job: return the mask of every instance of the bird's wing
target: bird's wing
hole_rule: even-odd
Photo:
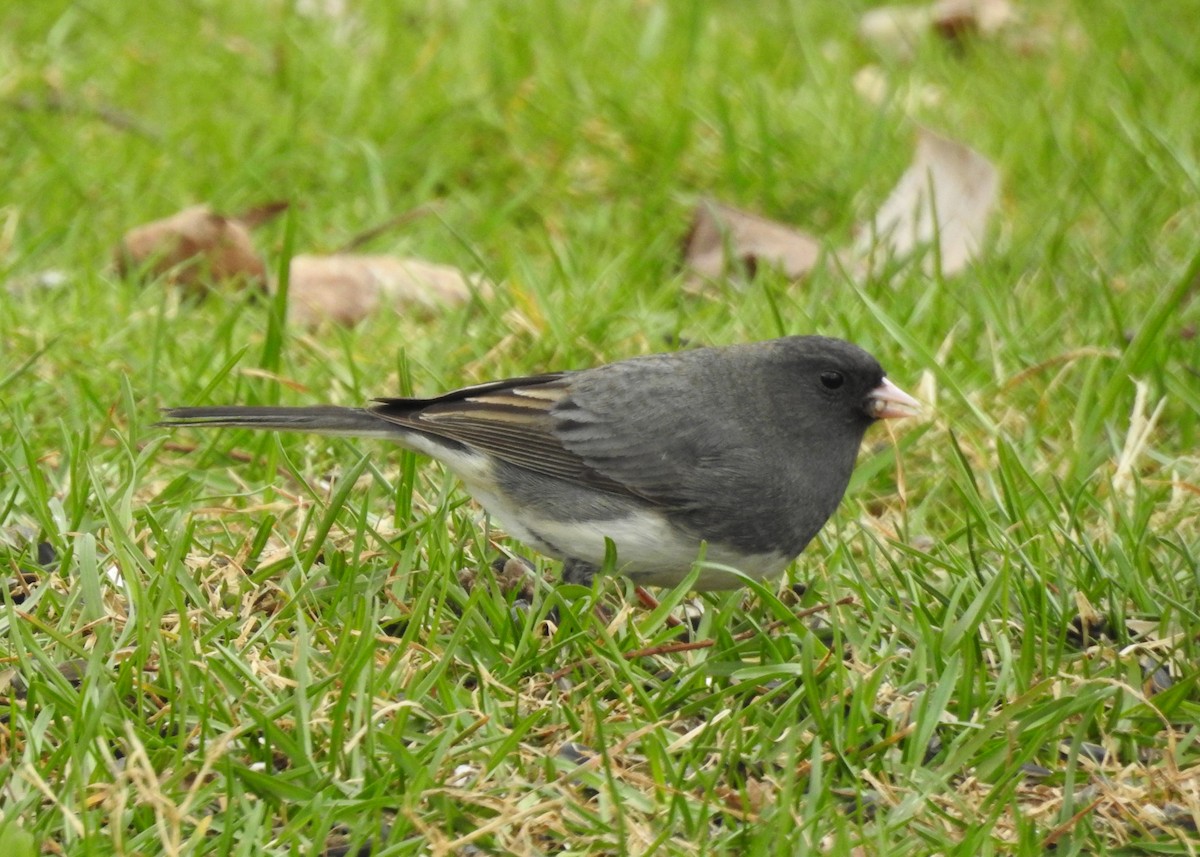
[[[579,372],[536,376],[473,386],[432,399],[386,399],[368,409],[375,416],[426,434],[466,445],[528,470],[597,489],[676,507],[695,502],[709,492],[706,503],[721,503],[710,492],[732,489],[749,464],[740,458],[758,454],[751,448],[747,422],[724,405],[722,390],[690,373],[678,373],[674,363],[651,358],[622,362]],[[695,401],[701,384],[712,407],[703,413],[680,405],[681,401]],[[728,423],[724,430],[712,430],[717,423]]]
[[[625,485],[598,472],[579,455],[564,446],[558,432],[562,419],[555,411],[570,398],[570,379],[574,373],[564,372],[491,382],[464,388],[430,399],[379,399],[367,409],[373,416],[433,437],[463,444],[516,466],[544,475],[618,494],[633,495]]]
[[[682,359],[696,352],[685,352],[668,361],[655,356],[608,365],[601,370],[582,373],[572,384],[572,395],[554,410],[558,420],[555,433],[566,450],[580,458],[593,471],[624,486],[628,492],[658,505],[682,509],[696,504],[735,511],[747,477],[755,474],[761,423],[754,414],[747,414],[735,400],[736,382],[723,372],[724,364],[711,371],[697,365],[687,366]],[[741,390],[753,402],[756,391],[748,388]]]

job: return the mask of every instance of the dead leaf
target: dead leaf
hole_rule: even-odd
[[[950,40],[960,40],[965,37],[977,35],[986,37],[995,34],[1015,20],[1015,12],[1009,0],[939,0],[932,5],[932,24],[938,34]]]
[[[359,255],[344,254],[327,256],[297,255],[291,260],[289,291],[289,320],[295,324],[312,327],[328,321],[352,327],[382,306],[432,313],[467,302],[474,291],[488,292],[490,284],[481,277],[467,275],[456,268],[418,259],[383,255]]]
[[[992,211],[997,204],[999,173],[988,159],[965,145],[919,128],[913,161],[872,219],[855,230],[860,236],[855,246],[838,252],[837,257],[862,277],[890,262],[932,249],[938,253],[926,259],[925,270],[932,273],[935,258],[940,259],[942,275],[949,277],[964,270],[980,252]],[[821,259],[821,244],[812,234],[712,200],[698,202],[684,247],[684,262],[689,274],[688,286],[729,276],[742,267],[751,277],[760,264],[777,267],[794,280],[802,279]]]
[[[119,275],[125,276],[131,273],[164,277],[171,282],[201,293],[221,283],[238,282],[264,288],[267,281],[266,269],[254,246],[247,225],[239,219],[218,214],[206,205],[196,205],[167,218],[142,225],[127,232],[115,250],[114,259]]]
[[[938,253],[942,275],[951,276],[965,269],[980,251],[990,216],[997,202],[999,179],[997,170],[989,160],[971,148],[922,128],[918,130],[914,160],[860,236],[855,248],[858,257],[866,260],[869,269],[874,269],[887,259],[901,259],[931,246]],[[930,258],[924,268],[930,272],[934,269]]]
[[[922,39],[931,33],[953,42],[960,42],[968,36],[992,36],[1014,20],[1015,13],[1009,0],[939,0],[930,5],[888,6],[869,10],[859,20],[859,36],[883,55],[905,60],[911,59]]]
[[[722,278],[742,267],[751,277],[759,266],[776,267],[791,279],[802,279],[817,263],[821,254],[821,243],[808,233],[748,212],[706,198],[697,204],[684,248],[684,261],[692,282]]]
[[[883,56],[906,60],[914,56],[917,46],[932,24],[932,14],[929,6],[887,6],[870,10],[862,15],[859,21],[859,36]]]

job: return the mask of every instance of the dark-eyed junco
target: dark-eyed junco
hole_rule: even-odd
[[[920,405],[885,378],[879,363],[863,349],[842,340],[813,336],[793,336],[764,342],[637,357],[582,371],[566,371],[479,384],[427,399],[381,399],[366,407],[190,407],[166,409],[163,425],[221,426],[385,438],[440,461],[463,481],[468,491],[516,537],[544,554],[564,560],[564,580],[587,584],[606,559],[606,538],[616,546],[616,568],[638,583],[669,586],[683,580],[707,543],[698,589],[732,588],[740,578],[711,565],[731,566],[756,580],[776,575],[803,550],[835,510],[845,492],[864,433],[875,420],[913,415]]]

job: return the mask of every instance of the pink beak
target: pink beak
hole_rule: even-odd
[[[869,415],[876,419],[900,418],[916,416],[921,412],[922,407],[921,403],[895,385],[885,377],[880,385],[870,392],[867,398],[866,409]]]

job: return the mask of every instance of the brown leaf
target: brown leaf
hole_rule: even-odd
[[[113,254],[117,270],[123,276],[133,273],[164,277],[170,282],[201,292],[221,283],[238,282],[263,288],[266,284],[266,269],[254,246],[247,227],[242,221],[213,212],[207,205],[196,205],[167,218],[142,225],[127,232]]]
[[[968,36],[991,36],[1015,20],[1015,13],[1009,0],[939,0],[931,4],[879,7],[866,12],[859,20],[859,36],[883,55],[906,60],[912,58],[920,41],[931,33],[956,43]]]
[[[916,48],[932,23],[931,10],[926,6],[887,6],[868,10],[859,20],[859,36],[882,55],[907,60],[915,54]]]
[[[933,28],[938,34],[950,40],[958,40],[970,35],[991,36],[1015,20],[1015,12],[1009,0],[939,0],[931,6]]]
[[[356,324],[382,306],[419,310],[428,313],[467,302],[475,290],[489,291],[491,285],[479,277],[469,277],[456,268],[416,259],[382,255],[345,255],[324,256],[300,255],[293,257],[290,267],[289,302],[289,318],[295,324],[312,327],[328,321],[348,326]]]
[[[980,251],[988,221],[997,201],[999,179],[997,170],[989,160],[971,148],[922,128],[918,132],[914,160],[862,233],[854,251],[874,269],[884,258],[903,258],[936,243],[943,275],[950,276],[963,270]],[[926,261],[926,270],[931,271],[933,267],[931,259]]]
[[[722,278],[741,268],[752,275],[759,266],[776,267],[793,280],[803,278],[817,263],[821,254],[821,243],[809,234],[791,227],[706,198],[697,204],[684,248],[684,261],[692,282]]]

